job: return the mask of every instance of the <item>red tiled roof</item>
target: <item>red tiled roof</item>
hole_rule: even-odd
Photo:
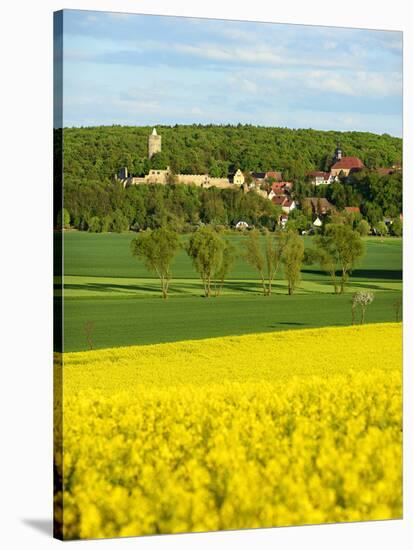
[[[345,211],[351,213],[360,213],[360,209],[359,207],[349,206],[347,207],[345,207]]]
[[[332,167],[332,169],[352,169],[356,168],[360,169],[365,167],[363,163],[359,158],[355,157],[343,157],[342,159],[335,163]]]
[[[281,206],[284,205],[285,202],[288,201],[287,197],[284,195],[280,196],[273,197],[272,199],[271,199],[273,203]]]
[[[329,173],[321,171],[311,171],[313,172],[309,172],[307,175],[311,177],[324,177],[326,180],[326,176],[328,179]]]
[[[267,177],[265,178],[273,178],[279,181],[282,179],[282,173],[279,171],[268,171],[270,172],[266,172],[265,176]]]
[[[308,204],[312,206],[313,211],[318,212],[316,213],[320,212],[335,211],[335,208],[326,198],[322,197],[311,197],[307,198],[303,198],[303,204]]]

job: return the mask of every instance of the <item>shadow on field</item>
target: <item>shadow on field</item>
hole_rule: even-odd
[[[378,269],[356,269],[352,271],[352,276],[358,278],[379,279],[398,280],[402,280],[402,270]]]
[[[273,325],[269,325],[269,328],[276,328],[280,326],[309,326],[307,323],[295,322],[280,321]]]
[[[402,280],[402,270],[380,269],[354,269],[352,272],[352,277],[360,278],[364,278],[372,280],[378,279],[389,280]],[[319,270],[311,269],[303,269],[302,272],[304,274],[319,275],[321,279],[324,275],[325,279],[327,276],[325,273]]]

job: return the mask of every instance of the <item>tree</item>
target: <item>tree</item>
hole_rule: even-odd
[[[374,299],[374,294],[369,291],[359,291],[354,294],[352,298],[352,324],[355,324],[355,316],[356,308],[359,307],[361,308],[361,316],[360,323],[364,325],[365,316],[365,312],[368,305],[371,304]]]
[[[224,283],[236,260],[237,256],[236,248],[228,241],[224,239],[224,246],[221,264],[217,271],[214,274],[214,279],[216,280],[215,287],[215,295],[219,296],[222,290]]]
[[[208,227],[202,227],[193,234],[190,238],[186,250],[193,263],[196,270],[199,274],[203,283],[205,297],[211,297],[211,285],[214,275],[219,272],[222,262],[225,244],[222,238],[212,229]]]
[[[101,232],[102,228],[102,225],[100,220],[98,216],[94,216],[89,220],[88,227],[88,231],[97,233]]]
[[[302,238],[295,232],[287,232],[289,233],[283,234],[284,242],[282,249],[281,259],[284,267],[284,276],[288,284],[288,294],[292,295],[298,285],[300,280],[301,268],[304,256],[304,243]]]
[[[379,234],[381,238],[388,234],[388,228],[384,221],[379,221],[381,222],[378,222],[375,228],[377,233]]]
[[[402,222],[399,218],[396,218],[392,223],[390,229],[391,229],[391,233],[393,236],[400,237],[402,236],[403,229]]]
[[[111,231],[115,232],[120,233],[129,229],[129,225],[128,220],[125,215],[124,215],[120,209],[117,209],[114,213],[112,219],[111,225],[110,227]]]
[[[357,261],[363,256],[364,248],[359,232],[353,230],[347,225],[342,225],[328,224],[324,234],[316,236],[314,239],[316,249],[314,255],[322,268],[331,276],[334,287],[335,294],[344,293],[345,284],[348,279],[350,273]],[[341,272],[340,283],[337,279],[336,275],[337,271]]]
[[[263,289],[263,294],[268,297],[272,292],[272,283],[280,265],[282,248],[283,241],[278,236],[276,237],[267,230],[264,230],[264,247],[262,248],[260,240],[260,234],[258,230],[254,230],[249,233],[245,248],[245,259],[253,268],[257,270],[260,276]]]
[[[280,243],[280,239],[277,240],[268,230],[265,233],[264,241],[265,253],[265,260],[267,271],[267,295],[272,295],[272,283],[280,265],[281,255],[280,247],[277,245]]]
[[[362,219],[358,224],[356,228],[361,237],[365,237],[369,235],[370,231],[370,226],[368,222],[366,220]]]
[[[245,249],[245,258],[248,264],[258,271],[261,279],[263,290],[263,294],[267,296],[267,287],[266,287],[264,270],[265,266],[265,259],[261,249],[260,242],[260,233],[256,230],[252,230],[249,234],[246,242]]]
[[[163,299],[167,299],[171,275],[171,264],[179,248],[179,239],[177,233],[166,228],[161,228],[145,233],[141,233],[131,241],[131,251],[133,256],[142,259],[148,270],[155,272],[161,282],[161,290]]]

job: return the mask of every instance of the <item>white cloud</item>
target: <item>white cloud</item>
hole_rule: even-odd
[[[109,18],[117,20],[125,20],[130,18],[131,17],[136,17],[136,15],[134,14],[125,13],[117,12],[110,12],[106,14]]]

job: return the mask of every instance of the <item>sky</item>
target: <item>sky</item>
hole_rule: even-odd
[[[158,16],[70,10],[65,10],[63,24],[63,126],[121,125],[228,124],[246,124],[329,130],[349,130],[402,135],[402,32],[372,30]]]

